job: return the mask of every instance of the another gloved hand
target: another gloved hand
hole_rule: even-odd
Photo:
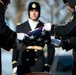
[[[52,24],[51,23],[47,23],[45,24],[44,25],[44,26],[42,30],[43,31],[51,31],[51,28]]]
[[[17,33],[17,39],[23,41],[21,40],[29,38],[29,36],[27,34],[23,33]]]
[[[17,39],[22,43],[26,45],[29,45],[30,39],[30,38],[27,34],[23,33],[17,33]]]
[[[51,44],[52,44],[57,47],[58,46],[62,45],[61,44],[61,40],[57,39],[54,37],[52,38],[51,39]]]
[[[16,74],[17,74],[17,61],[13,61],[12,63],[13,67],[12,70],[13,68],[13,73]]]
[[[13,73],[16,74],[17,74],[17,67],[14,67],[13,69]]]
[[[25,48],[28,46],[29,42],[27,39],[29,39],[29,36],[27,34],[23,33],[17,33],[16,43],[13,45],[14,49],[21,50],[27,49]]]

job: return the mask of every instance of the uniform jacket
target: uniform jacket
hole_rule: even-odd
[[[69,43],[71,44],[67,45],[67,46],[66,48],[66,45],[64,45],[65,49],[67,49],[67,47],[70,47],[69,45],[73,44],[71,45],[73,45],[72,49],[73,47],[73,64],[72,71],[72,75],[76,75],[76,41],[75,43],[76,39],[76,11],[75,11],[72,16],[72,17],[68,23],[64,26],[59,26],[55,27],[57,26],[52,26],[52,30],[54,30],[54,34],[57,35],[62,36],[60,37],[70,37],[70,39],[68,38],[69,39]],[[73,0],[71,0],[71,1],[72,1]],[[75,46],[75,47],[74,48],[74,46]]]
[[[52,31],[55,35],[56,36],[60,36],[60,39],[63,40],[64,38],[67,39],[68,38],[70,42],[71,45],[73,45],[73,49],[75,45],[76,47],[75,39],[76,41],[76,13],[75,11],[67,24],[63,26],[60,26],[52,25]],[[61,39],[61,38],[62,38],[63,39]],[[66,48],[66,47],[65,46],[65,48]]]
[[[71,18],[67,24],[63,26],[60,26],[52,25],[52,29],[54,30],[54,34],[57,35],[65,37],[69,37],[73,36],[76,37],[76,12],[74,12]]]
[[[27,73],[31,71],[34,72],[41,72],[43,67],[45,63],[44,53],[41,49],[41,51],[33,50],[24,50],[22,53],[21,60],[18,59],[18,62],[21,62],[20,64],[18,63],[19,67],[18,65],[18,72],[17,70],[18,75],[22,73]],[[18,25],[16,29],[17,33],[21,32],[19,33],[23,32],[21,33],[27,33],[25,32],[31,31],[30,25],[29,24],[27,20],[26,22],[25,22],[20,25]],[[43,24],[40,20],[36,28],[42,26],[43,26]],[[31,67],[29,71],[29,68],[31,66],[33,67]],[[25,68],[28,67],[27,69]]]

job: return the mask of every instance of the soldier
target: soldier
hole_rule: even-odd
[[[44,26],[43,31],[50,31],[51,29],[52,33],[53,31],[56,37],[57,35],[61,37],[59,38],[63,37],[61,38],[67,37],[68,39],[67,40],[65,39],[69,44],[69,46],[68,47],[67,48],[65,44],[63,41],[63,47],[62,45],[63,49],[66,49],[66,47],[68,51],[68,48],[69,47],[71,47],[69,49],[73,48],[73,64],[72,75],[76,75],[76,47],[74,46],[76,46],[75,42],[76,38],[76,0],[63,0],[66,5],[67,5],[68,9],[72,14],[72,16],[67,24],[63,26],[57,26],[53,24],[49,24]],[[67,44],[67,43],[66,42],[66,44]]]
[[[43,28],[43,31],[53,31],[55,35],[66,36],[75,36],[75,34],[71,34],[75,32],[75,29],[74,29],[76,25],[75,26],[76,20],[75,22],[76,16],[76,4],[75,6],[76,2],[75,0],[62,0],[67,3],[65,4],[68,6],[68,10],[72,13],[72,16],[67,24],[62,26],[58,26],[53,24],[49,24],[51,23],[45,25]],[[54,29],[55,29],[55,30],[54,31]]]
[[[49,54],[48,57],[49,55],[48,60],[49,61],[45,62],[44,54],[43,50],[38,51],[40,50],[31,50],[33,49],[29,50],[28,49],[19,51],[19,53],[16,51],[13,52],[13,62],[16,61],[16,63],[13,63],[13,67],[16,66],[17,63],[17,73],[18,75],[22,75],[30,72],[41,72],[48,71],[49,73],[50,69],[50,66],[52,63],[54,57],[54,53],[55,51],[54,46],[53,46],[49,44],[48,45],[48,51],[49,49],[48,54]],[[17,33],[22,33],[20,32],[24,33],[29,31],[33,31],[34,29],[44,25],[43,22],[42,23],[39,19],[41,10],[40,5],[38,2],[30,2],[28,6],[28,12],[29,20],[17,26],[16,29]]]
[[[10,0],[0,0],[0,48],[3,48],[8,51],[12,48],[15,48],[16,46],[20,47],[17,45],[19,43],[16,41],[20,41],[18,40],[19,38],[17,40],[17,36],[16,32],[12,31],[6,24],[4,20],[5,20],[4,14],[5,16],[5,10],[6,10],[8,5],[10,2]],[[2,63],[0,61],[0,72],[1,74],[0,75],[2,75],[1,71],[2,71],[1,67]],[[0,60],[1,58],[1,54],[0,55]],[[26,36],[24,34],[24,37],[22,39]],[[0,52],[1,53],[1,49]]]

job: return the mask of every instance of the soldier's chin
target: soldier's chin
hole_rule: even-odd
[[[29,18],[32,19],[34,21],[35,21],[39,18],[37,17],[31,17],[33,18]]]

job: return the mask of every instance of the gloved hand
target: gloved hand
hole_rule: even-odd
[[[52,37],[51,40],[51,44],[53,44],[55,46],[60,46],[61,42],[61,40],[57,39],[54,37]]]
[[[28,35],[24,33],[17,33],[16,43],[14,45],[14,49],[21,50],[27,49],[25,48],[28,46],[29,42],[27,39],[30,39]]]
[[[24,33],[17,33],[17,39],[20,40],[26,39],[30,37],[26,34]]]
[[[44,25],[44,26],[42,30],[43,31],[51,31],[51,28],[52,24],[51,23],[47,23],[45,24]]]
[[[17,39],[21,42],[27,45],[29,45],[30,40],[30,36],[26,35],[28,34],[22,33],[17,33]]]
[[[13,60],[12,63],[12,69],[14,74],[17,74],[17,60]]]
[[[13,73],[16,74],[17,74],[17,67],[14,67],[13,69]]]

